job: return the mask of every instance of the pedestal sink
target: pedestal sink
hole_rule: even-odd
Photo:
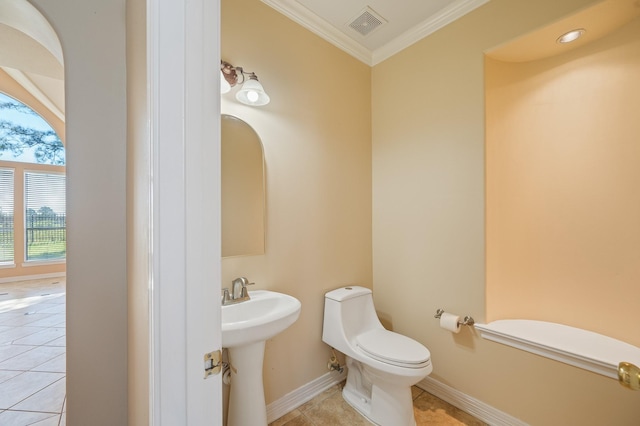
[[[267,422],[262,375],[265,341],[283,331],[296,321],[299,316],[301,305],[297,298],[273,291],[257,290],[249,292],[251,299],[234,304],[222,306],[222,347],[228,349],[229,361],[231,365],[231,380],[227,426],[266,426]]]

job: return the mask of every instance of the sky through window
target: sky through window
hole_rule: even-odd
[[[0,160],[44,164],[65,165],[65,153],[63,145],[53,128],[35,111],[21,102],[0,92]]]

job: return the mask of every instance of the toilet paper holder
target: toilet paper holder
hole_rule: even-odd
[[[463,325],[471,326],[475,323],[474,319],[470,316],[465,316],[462,321],[458,321],[458,324]],[[440,319],[443,313],[445,312],[444,309],[437,309],[436,313],[433,318]]]

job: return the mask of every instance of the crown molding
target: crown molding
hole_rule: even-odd
[[[345,35],[323,19],[299,3],[295,0],[261,0],[261,1],[332,44],[359,60],[372,67],[372,54],[369,50]]]
[[[266,4],[350,55],[370,66],[376,65],[443,27],[488,2],[490,0],[457,0],[432,17],[402,34],[398,37],[373,52],[363,46],[343,33],[295,0],[260,0]]]
[[[431,34],[465,15],[488,2],[490,0],[457,0],[427,20],[405,32],[388,43],[372,52],[372,65],[376,65]]]

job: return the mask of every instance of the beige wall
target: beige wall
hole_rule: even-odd
[[[149,425],[150,357],[149,289],[150,273],[150,228],[149,224],[150,210],[150,138],[148,125],[146,39],[146,0],[127,0],[127,175],[127,221],[129,228],[127,234],[127,245],[128,257],[127,270],[128,292],[127,296],[128,304],[127,312],[128,318],[128,424],[132,426],[137,425]]]
[[[257,72],[273,99],[266,108],[248,108],[225,99],[222,110],[250,122],[264,141],[267,167],[267,240],[266,255],[223,259],[223,283],[244,274],[260,287],[289,293],[302,300],[302,316],[290,329],[267,343],[265,374],[268,403],[325,373],[329,353],[321,338],[323,292],[346,283],[372,284],[371,214],[373,210],[376,303],[396,329],[422,341],[433,351],[434,378],[533,424],[635,424],[638,415],[637,394],[624,389],[612,380],[473,337],[466,331],[454,337],[438,328],[432,316],[438,306],[484,320],[484,195],[483,174],[484,112],[482,51],[589,3],[585,0],[524,2],[496,0],[374,68],[371,78],[370,69],[255,0],[222,1],[222,58]],[[126,246],[125,171],[126,127],[124,2],[58,0],[54,2],[34,0],[59,34],[64,49],[67,81],[67,124],[70,225],[68,279],[68,425],[127,424],[127,296]],[[423,77],[421,85],[398,85],[398,70]],[[371,182],[372,130],[374,183]]]
[[[72,0],[31,0],[33,4],[43,13],[59,36],[64,55],[65,81],[68,239],[67,250],[67,425],[127,425],[127,355],[126,196],[126,122],[125,1],[90,0],[79,2]]]
[[[266,250],[264,255],[223,259],[222,287],[228,287],[234,277],[243,276],[256,283],[255,289],[268,289],[293,295],[302,302],[302,311],[299,320],[286,331],[267,342],[264,373],[267,404],[326,373],[330,350],[321,340],[324,292],[342,285],[357,283],[371,287],[371,151],[370,68],[289,20],[257,0],[223,0],[222,5],[222,23],[221,42],[222,59],[255,72],[271,97],[270,105],[259,108],[245,106],[234,101],[235,89],[223,96],[222,112],[236,116],[251,124],[263,141],[266,166]]]
[[[640,335],[635,321],[629,321],[629,313],[635,311],[640,297],[640,166],[640,120],[640,19],[636,19],[611,35],[566,54],[532,62],[508,63],[487,59],[487,319],[518,318],[537,319],[570,325],[597,332],[640,347]]]
[[[610,379],[481,339],[467,329],[455,337],[439,328],[433,315],[438,307],[485,321],[484,210],[484,51],[590,4],[586,1],[518,3],[496,0],[373,68],[370,88],[368,68],[276,13],[257,0],[222,2],[222,59],[256,72],[273,99],[266,108],[249,108],[232,101],[233,92],[223,97],[222,112],[238,116],[252,125],[264,141],[267,173],[267,234],[266,255],[223,259],[223,287],[242,274],[260,287],[289,293],[302,300],[302,317],[290,329],[268,342],[264,369],[267,404],[326,372],[327,347],[321,343],[322,293],[341,284],[359,282],[368,286],[371,280],[367,220],[373,211],[374,292],[379,313],[390,326],[426,344],[433,354],[434,378],[531,424],[557,425],[574,424],[635,424],[639,414],[634,395]],[[417,79],[406,84],[398,84],[398,72]],[[373,182],[369,181],[369,160],[373,165]],[[373,142],[373,159],[367,145],[369,137]],[[371,104],[371,125],[367,115]]]
[[[493,0],[485,5],[375,67],[372,74],[373,174],[373,240],[374,294],[377,307],[395,329],[424,343],[431,351],[434,370],[431,377],[533,425],[635,425],[640,417],[638,395],[621,387],[616,381],[482,339],[469,328],[455,336],[439,328],[433,316],[438,307],[485,322],[484,155],[484,51],[589,5],[590,0],[517,2],[509,0]],[[406,84],[398,84],[398,73],[408,76]]]

